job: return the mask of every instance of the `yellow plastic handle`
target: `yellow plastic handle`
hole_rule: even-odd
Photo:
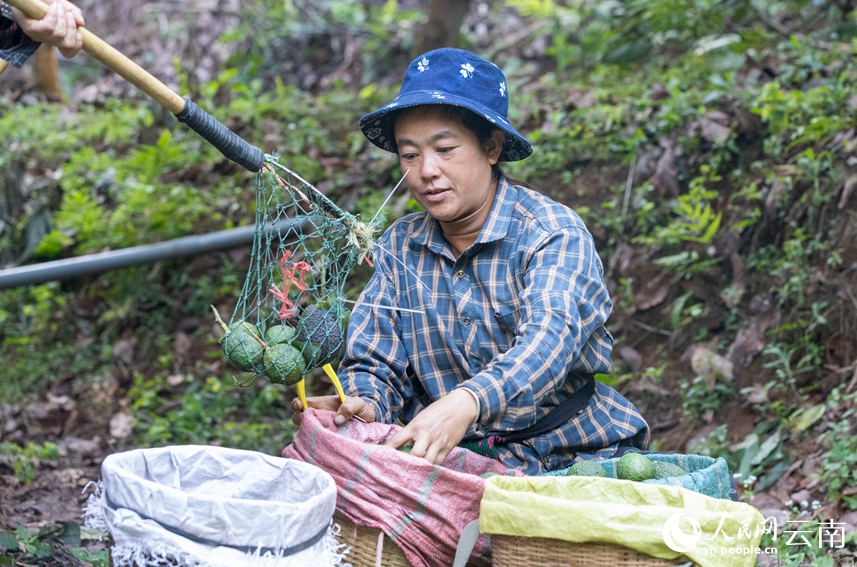
[[[303,379],[296,384],[296,388],[298,397],[301,402],[303,410],[307,410],[308,407],[305,390],[305,380]]]
[[[332,382],[335,388],[340,399],[340,403],[345,403],[346,397],[338,377],[336,373],[330,364],[324,364],[323,369]]]

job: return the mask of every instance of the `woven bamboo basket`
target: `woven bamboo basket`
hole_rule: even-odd
[[[356,525],[342,515],[336,514],[333,521],[340,526],[338,541],[351,548],[346,557],[346,561],[354,567],[412,567],[402,551],[389,536],[384,535],[382,531],[374,528]]]
[[[335,514],[334,522],[340,526],[340,532],[338,538],[339,543],[345,544],[351,548],[344,560],[354,567],[413,567],[399,547],[395,544],[391,538],[378,529],[357,525],[340,514]],[[480,563],[468,562],[467,567],[488,567],[488,563]]]
[[[680,565],[688,565],[688,561],[675,561],[652,557],[623,546],[604,543],[575,543],[554,539],[509,536],[493,534],[491,538],[492,548],[492,567],[664,567]]]

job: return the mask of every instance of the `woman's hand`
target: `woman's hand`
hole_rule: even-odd
[[[50,5],[47,14],[41,20],[29,18],[16,8],[12,7],[12,16],[27,36],[36,41],[56,46],[66,59],[72,57],[79,52],[83,44],[83,38],[77,27],[85,25],[81,10],[72,3],[65,0],[43,0]]]
[[[337,425],[342,425],[354,418],[356,416],[363,419],[366,422],[374,422],[376,418],[374,408],[360,397],[347,397],[343,404],[337,395],[331,395],[329,396],[320,396],[307,398],[307,404],[310,408],[333,411],[337,412],[333,422]],[[303,408],[300,400],[296,398],[291,402],[291,407],[294,412],[292,419],[296,425],[300,425],[302,417]]]
[[[478,410],[476,401],[472,395],[458,388],[441,399],[433,403],[419,413],[410,423],[391,438],[385,445],[397,448],[408,443],[412,444],[411,455],[424,458],[434,465],[441,465],[454,447],[461,442],[468,428],[476,419]]]

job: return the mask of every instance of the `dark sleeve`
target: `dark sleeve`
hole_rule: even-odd
[[[35,42],[24,34],[15,21],[0,16],[0,58],[6,61],[13,66],[20,68],[29,56],[33,54],[40,44]]]

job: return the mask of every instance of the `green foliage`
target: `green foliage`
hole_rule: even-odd
[[[818,21],[826,16],[830,22],[841,21],[838,7],[824,3],[807,3],[801,0],[762,2],[755,0],[740,0],[729,2],[717,2],[706,0],[634,0],[590,2],[579,0],[510,0],[506,3],[523,16],[537,22],[533,35],[547,38],[549,43],[546,54],[554,59],[557,75],[562,76],[579,70],[588,74],[602,66],[632,67],[648,60],[658,64],[675,52],[689,52],[697,63],[708,62],[714,65],[722,65],[724,61],[740,60],[739,54],[764,47],[776,42],[779,30],[771,21],[780,18],[799,18]],[[813,43],[792,37],[790,49],[804,52]],[[823,64],[820,58],[806,60],[804,65],[815,64],[814,70],[819,70]]]
[[[682,402],[682,410],[685,417],[692,419],[700,418],[706,412],[717,412],[723,403],[735,396],[735,387],[718,382],[710,385],[704,376],[696,376],[690,381],[686,380],[679,382],[679,392]]]
[[[25,527],[18,525],[13,535],[17,542],[17,550],[21,552],[25,557],[28,556],[37,559],[43,559],[50,556],[52,552],[52,545],[40,541],[40,535],[38,532],[31,534]],[[14,549],[12,545],[7,546],[6,544],[11,542],[7,536],[1,544],[8,549]]]
[[[804,143],[829,140],[834,133],[846,127],[849,123],[848,99],[850,98],[845,77],[842,76],[822,86],[814,87],[805,90],[784,88],[780,82],[773,81],[762,86],[749,106],[769,127],[771,134],[784,137],[788,149]]]
[[[795,345],[787,345],[780,343],[770,345],[763,351],[763,355],[773,355],[774,359],[764,364],[764,368],[773,368],[781,389],[787,389],[796,390],[797,375],[820,369],[824,347],[812,340],[811,336],[805,335]],[[797,358],[796,362],[792,361]]]
[[[38,166],[51,169],[52,174],[36,193],[29,196],[30,202],[20,218],[13,218],[12,230],[0,231],[0,263],[21,258],[15,253],[28,246],[34,248],[41,243],[40,224],[50,217],[50,210],[54,208],[56,183],[64,183],[65,163],[70,155],[80,148],[86,148],[89,154],[107,161],[107,155],[100,156],[99,151],[111,145],[127,143],[135,131],[151,120],[151,114],[146,110],[112,101],[104,111],[85,107],[74,113],[64,113],[54,105],[36,105],[25,107],[14,107],[13,111],[0,116],[0,168],[8,169],[7,175],[13,175],[27,167]],[[71,241],[65,234],[52,234],[48,242],[40,246],[39,253],[54,255]],[[93,177],[80,181],[81,188],[92,184]]]
[[[834,424],[829,431],[825,433],[820,441],[827,440],[830,449],[824,454],[824,460],[819,477],[821,481],[827,488],[830,498],[834,502],[841,498],[845,505],[852,510],[857,510],[857,496],[851,495],[844,495],[843,491],[857,486],[857,438],[854,434],[852,425],[846,417],[853,416],[853,409],[845,414],[842,420]]]
[[[154,182],[162,175],[177,168],[183,163],[184,159],[182,148],[172,144],[172,136],[169,130],[163,130],[154,146],[143,146],[139,149],[132,150],[127,157],[117,167],[119,174],[124,177],[131,175],[136,177],[139,182],[150,184]]]
[[[699,441],[691,448],[691,452],[694,453],[715,458],[723,456],[725,458],[729,453],[730,442],[727,440],[728,424],[721,424],[713,430],[704,438]]]
[[[59,458],[57,444],[50,442],[46,442],[42,445],[27,441],[23,447],[9,442],[1,442],[0,447],[0,464],[4,464],[12,468],[15,477],[23,483],[28,484],[35,480],[36,475],[35,468],[41,460],[54,460]]]
[[[0,565],[29,564],[33,561],[37,561],[41,564],[43,560],[50,557],[55,552],[51,540],[68,546],[68,550],[75,558],[93,567],[107,567],[109,563],[109,549],[92,550],[80,547],[81,540],[80,527],[76,522],[67,522],[56,528],[49,525],[34,533],[30,533],[25,527],[18,525],[14,533],[0,533]],[[4,551],[13,555],[3,555]]]
[[[107,549],[103,549],[95,551],[90,551],[84,548],[76,547],[69,550],[72,555],[81,561],[94,567],[108,567],[110,563],[109,550]]]
[[[754,431],[745,436],[739,443],[733,443],[728,440],[728,424],[722,424],[691,448],[689,452],[710,456],[714,458],[724,458],[738,485],[742,486],[744,499],[751,499],[754,492],[761,492],[766,490],[782,477],[791,463],[790,457],[783,447],[785,436],[783,432],[783,423],[777,420],[759,422]]]
[[[204,380],[185,375],[180,394],[174,392],[171,401],[165,377],[157,376],[148,379],[139,374],[134,377],[134,384],[128,393],[129,408],[135,415],[134,430],[137,434],[137,443],[141,446],[158,446],[174,444],[214,444],[278,454],[291,438],[294,428],[288,417],[285,386],[258,382],[246,389],[236,388],[232,380],[228,381],[209,375]]]
[[[60,106],[43,104],[26,106],[16,105],[11,112],[0,115],[0,146],[4,150],[0,156],[0,165],[5,165],[22,156],[29,160],[51,156],[60,156],[77,148],[92,146],[96,148],[127,143],[134,138],[139,128],[151,124],[152,116],[148,108],[111,99],[102,110],[91,106],[81,106],[71,113],[65,112]]]
[[[407,63],[417,27],[425,20],[425,11],[404,8],[395,0],[380,2],[348,2],[340,0],[325,0],[313,2],[264,0],[252,0],[243,4],[243,23],[220,39],[226,43],[236,43],[239,47],[228,63],[230,67],[238,70],[241,81],[248,84],[250,78],[262,78],[269,82],[279,75],[297,83],[312,81],[305,69],[284,68],[282,53],[293,53],[295,59],[314,62],[314,69],[337,65],[345,57],[355,56],[363,71],[359,77],[365,83],[370,83],[396,69],[396,63]],[[330,57],[331,37],[335,37],[338,47],[333,65]],[[354,51],[348,56],[344,51],[347,46]]]
[[[797,227],[788,239],[780,246],[769,245],[762,247],[749,258],[748,266],[762,273],[774,274],[777,285],[772,291],[781,307],[787,304],[802,308],[805,303],[804,283],[814,274],[813,260],[829,252],[830,245],[825,239],[823,233],[810,233],[803,227]]]
[[[704,183],[720,181],[720,177],[711,171],[709,165],[702,165],[700,169],[702,175],[691,181],[689,191],[679,196],[671,205],[673,216],[668,224],[662,227],[655,228],[650,234],[637,237],[634,241],[652,246],[663,247],[671,247],[679,244],[683,241],[704,244],[709,244],[721,226],[722,214],[714,212],[711,201],[718,197],[717,191],[706,189]]]
[[[815,441],[823,448],[822,459],[817,472],[809,476],[816,482],[820,482],[833,505],[857,510],[857,500],[845,491],[857,485],[855,471],[857,448],[852,424],[857,393],[845,394],[841,388],[834,388],[823,403],[808,407],[794,414],[790,427],[793,434],[801,434],[817,423],[821,431]],[[763,536],[761,547],[777,547],[782,564],[796,566],[809,564],[833,567],[844,557],[848,557],[857,537],[853,534],[845,535],[840,525],[835,525],[828,515],[822,515],[822,502],[794,502],[790,500],[785,503],[785,517],[777,539],[771,533]],[[760,458],[767,446],[768,454],[781,452],[781,440],[785,440],[785,428],[779,427],[762,443],[749,439],[740,445],[750,451],[752,447],[757,447],[751,458],[746,455],[741,460],[742,467],[747,463],[764,465],[771,457]],[[760,480],[757,490],[762,491],[771,485],[769,478],[785,472],[789,465],[788,455],[784,455],[783,460],[772,467],[766,477]],[[823,541],[819,542],[819,528],[825,528],[826,534]],[[805,545],[802,535],[812,544]],[[763,430],[758,428],[754,434],[762,434]],[[770,440],[777,435],[776,443]],[[782,537],[790,530],[789,537]]]
[[[159,179],[184,162],[187,149],[171,144],[172,136],[168,130],[163,130],[155,146],[142,146],[121,158],[107,155],[97,156],[92,148],[83,147],[70,158],[62,204],[54,219],[54,228],[35,252],[42,257],[56,256],[64,249],[76,243],[78,253],[106,248],[121,248],[147,242],[155,242],[183,235],[191,231],[205,215],[216,220],[221,216],[209,210],[205,195],[197,188],[183,184],[159,183]],[[98,178],[105,191],[101,194],[93,194],[91,183],[92,178]]]
[[[76,344],[77,334],[92,332],[85,321],[76,321],[70,318],[69,294],[61,293],[59,283],[51,283],[43,285],[7,290],[0,294],[0,356],[4,361],[4,378],[0,383],[0,398],[9,403],[17,403],[25,393],[43,386],[46,382],[77,373],[95,375],[104,360],[101,355],[101,344],[97,341],[88,341],[83,345]]]
[[[539,32],[550,36],[552,41],[545,54],[554,57],[557,73],[561,74],[571,65],[582,58],[586,47],[593,47],[584,43],[592,40],[592,35],[588,35],[584,38],[567,35],[570,30],[580,30],[599,12],[589,7],[589,3],[581,2],[573,2],[569,5],[551,0],[510,0],[506,3],[514,8],[523,16],[542,22]]]

